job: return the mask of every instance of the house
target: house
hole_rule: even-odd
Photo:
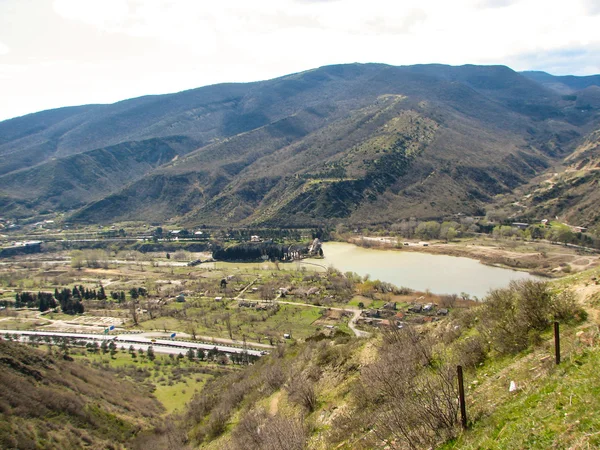
[[[256,235],[252,235],[250,241],[253,242],[260,242],[260,237]]]
[[[291,334],[285,333],[284,335],[283,333],[283,338],[286,339],[291,339]]]
[[[394,302],[388,302],[383,305],[384,310],[385,309],[390,310],[396,310],[396,308],[397,304]]]
[[[217,297],[215,297],[214,300],[217,301],[222,301],[223,299],[223,297],[219,296]]]
[[[368,317],[375,318],[379,318],[380,316],[380,311],[378,310],[366,310],[368,311],[363,311],[363,314]]]
[[[415,304],[411,306],[408,309],[409,312],[418,313],[422,312],[423,306],[420,304]]]
[[[319,293],[319,292],[318,288],[314,287],[308,288],[307,295],[318,295]]]
[[[242,308],[243,307],[251,308],[255,308],[257,304],[256,302],[239,301],[238,303],[238,307]]]
[[[449,312],[448,309],[442,308],[437,311],[437,315],[444,316],[448,315]]]
[[[176,297],[176,301],[179,302],[186,302],[186,299],[184,294],[182,293],[180,294]]]
[[[422,309],[422,312],[431,312],[435,306],[431,303],[424,305]]]
[[[529,227],[529,225],[530,224],[526,223],[515,222],[511,224],[512,226],[517,228],[523,230]]]

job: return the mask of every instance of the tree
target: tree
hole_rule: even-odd
[[[85,260],[83,254],[80,250],[76,250],[71,253],[71,267],[76,268],[74,269],[80,270],[84,266]]]
[[[231,321],[231,317],[229,313],[226,313],[224,317],[224,321],[227,328],[230,339],[233,339],[232,326]]]
[[[197,350],[197,358],[201,361],[203,361],[205,358],[205,353],[203,349],[199,348]]]
[[[446,236],[446,240],[449,242],[456,238],[457,234],[457,232],[454,227],[450,227],[447,231]]]
[[[195,353],[193,349],[191,348],[187,351],[186,355],[188,358],[190,362],[194,361],[195,355]]]
[[[421,222],[417,227],[415,232],[418,237],[422,239],[437,239],[440,234],[441,225],[437,222],[433,221],[429,221],[427,222]]]
[[[149,346],[147,352],[147,356],[150,361],[154,361],[155,359],[155,354],[152,346]]]
[[[137,312],[136,303],[134,299],[133,298],[130,302],[130,310],[132,318],[132,320],[135,326],[139,325],[138,324],[138,319]]]

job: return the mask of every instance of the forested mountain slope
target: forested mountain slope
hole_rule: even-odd
[[[109,105],[95,105],[42,112],[0,123],[0,203],[7,214],[24,217],[41,212],[69,212],[74,221],[103,222],[137,219],[159,221],[174,218],[183,224],[223,224],[303,225],[344,220],[353,223],[383,222],[409,216],[436,218],[458,213],[479,214],[496,194],[509,192],[568,156],[600,122],[593,83],[587,83],[583,97],[591,99],[582,109],[576,96],[563,96],[537,81],[503,66],[463,66],[425,65],[396,67],[379,64],[351,64],[325,67],[262,82],[211,86],[169,95],[138,98]]]

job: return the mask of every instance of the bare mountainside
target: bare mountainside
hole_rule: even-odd
[[[183,224],[300,226],[326,222],[377,223],[406,217],[437,218],[461,212],[472,214],[483,211],[497,194],[508,193],[570,156],[600,122],[594,77],[577,84],[569,77],[570,94],[566,96],[533,77],[523,75],[503,66],[463,66],[425,65],[398,67],[376,64],[353,64],[324,67],[263,82],[215,85],[174,94],[133,99],[110,105],[92,105],[43,112],[0,122],[0,205],[5,213],[22,217],[51,212],[65,212],[74,221],[99,223],[135,219],[161,221],[172,218]]]

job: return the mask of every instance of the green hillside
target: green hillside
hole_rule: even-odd
[[[600,289],[594,282],[598,274],[596,270],[575,276],[560,285],[526,282],[492,292],[484,304],[468,309],[455,308],[449,319],[418,327],[388,328],[368,339],[355,339],[338,332],[332,336],[317,335],[305,342],[279,349],[242,372],[215,380],[192,400],[178,423],[179,429],[187,434],[191,447],[215,449],[397,449],[596,448],[599,444],[598,351],[597,311]],[[469,429],[461,429],[456,369],[457,363],[464,368]],[[551,330],[554,319],[561,322],[561,364],[556,366]]]
[[[150,394],[150,386],[116,378],[113,374],[70,360],[64,360],[62,353],[49,354],[45,351],[30,348],[24,345],[0,340],[0,447],[4,449],[78,449],[82,448],[115,449],[127,448],[137,434],[156,425],[151,419],[160,416],[163,407]]]

